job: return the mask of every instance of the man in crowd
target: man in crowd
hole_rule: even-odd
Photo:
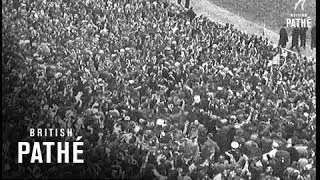
[[[314,50],[312,49],[316,48],[316,24],[312,27],[311,32],[311,49]]]
[[[292,31],[292,43],[290,49],[293,50],[293,48],[297,48],[295,49],[299,52],[297,53],[300,53],[299,43],[300,29],[299,27],[294,27]]]
[[[288,36],[285,26],[286,28],[286,24],[284,24],[282,28],[280,30],[280,37],[278,45],[283,48],[285,48],[288,41]]]
[[[190,0],[186,0],[185,4],[185,8],[189,9],[190,5]]]
[[[308,27],[301,27],[300,30],[300,47],[304,49],[306,48],[306,39]]]

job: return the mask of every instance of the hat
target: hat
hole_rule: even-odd
[[[165,120],[163,119],[157,119],[156,124],[162,126],[166,125],[165,124]]]
[[[227,119],[222,119],[219,121],[223,124],[226,124],[228,122]]]
[[[200,95],[196,95],[194,96],[194,100],[196,103],[200,103],[201,99]]]
[[[291,85],[290,88],[291,89],[295,89],[297,87],[295,85]]]
[[[295,169],[292,174],[292,176],[296,177],[297,176],[300,174],[299,170]]]
[[[258,139],[259,135],[256,133],[255,133],[251,135],[250,138],[252,141],[256,141]]]
[[[239,148],[239,143],[235,141],[234,140],[231,144],[231,147],[235,149]]]
[[[273,141],[272,146],[274,148],[278,148],[279,146],[279,144],[275,141]]]
[[[254,164],[258,167],[263,167],[263,166],[260,160],[258,161]]]
[[[110,110],[109,112],[112,116],[117,117],[121,116],[120,115],[119,111],[115,109],[114,110]]]
[[[306,170],[311,170],[312,168],[312,164],[308,164],[305,166]]]
[[[234,128],[239,130],[241,127],[241,125],[240,124],[236,124],[235,123]]]
[[[26,44],[30,43],[30,40],[21,40],[17,43],[20,45]]]
[[[300,166],[300,167],[304,168],[308,163],[308,159],[304,158],[300,158],[298,161],[298,162]]]
[[[292,139],[290,137],[287,141],[287,145],[286,146],[287,148],[292,147]]]
[[[264,161],[268,161],[267,153],[262,155],[262,160]]]
[[[62,74],[63,73],[59,72],[55,74],[55,78],[58,78],[62,76]]]
[[[272,150],[268,153],[271,158],[274,158],[278,150],[274,149]]]
[[[244,131],[241,129],[237,129],[236,131],[236,135],[239,136],[243,135]]]
[[[170,47],[166,47],[165,49],[166,51],[170,51],[172,49]]]
[[[145,122],[145,120],[141,118],[139,119],[139,123],[141,123]]]
[[[282,132],[278,132],[276,133],[277,137],[281,138],[282,136]]]

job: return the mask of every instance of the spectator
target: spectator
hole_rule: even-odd
[[[299,52],[297,53],[300,53],[299,44],[300,28],[296,27],[294,27],[292,31],[292,43],[290,48],[291,50],[295,47],[297,48],[295,49]]]
[[[288,43],[288,36],[287,32],[285,28],[286,25],[284,24],[282,28],[280,30],[280,34],[279,32],[280,36],[279,43],[278,43],[280,47],[285,48],[286,46],[287,41]]]
[[[313,50],[316,46],[316,24],[312,27],[311,32],[311,49]]]
[[[301,27],[300,30],[300,47],[304,48],[305,50],[306,44],[306,33],[308,29],[308,27]]]
[[[190,0],[186,0],[185,3],[185,8],[189,9],[190,5]]]

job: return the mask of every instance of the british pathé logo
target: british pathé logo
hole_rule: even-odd
[[[312,24],[312,20],[310,16],[305,12],[304,6],[307,0],[299,0],[295,3],[294,8],[294,12],[290,14],[290,17],[286,19],[286,26],[289,28],[294,28],[296,27],[301,28],[311,28]],[[301,10],[298,8],[300,5],[301,9]]]

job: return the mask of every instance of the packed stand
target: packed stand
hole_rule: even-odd
[[[279,54],[280,49],[269,44],[267,39],[239,31],[229,24],[223,25],[209,20],[203,16],[195,17],[191,10],[161,0],[63,1],[32,1],[24,0],[20,5],[9,0],[2,8],[2,60],[3,122],[2,157],[3,177],[44,178],[56,177],[73,178],[161,179],[204,179],[315,179],[316,162],[315,89],[315,61],[290,54]],[[43,165],[26,163],[17,164],[17,141],[34,141],[28,134],[29,128],[73,128],[75,137],[42,137],[35,141],[74,141],[77,136],[83,136],[85,164],[49,164]]]

